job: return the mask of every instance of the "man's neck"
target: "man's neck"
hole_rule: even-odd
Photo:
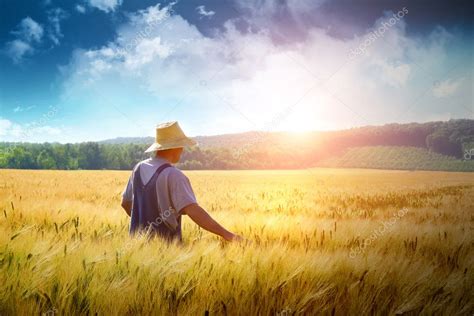
[[[153,158],[160,160],[162,160],[168,163],[171,163],[170,159],[169,159],[166,157],[158,155],[157,155]]]

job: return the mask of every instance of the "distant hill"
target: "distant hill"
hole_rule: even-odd
[[[327,151],[341,151],[348,147],[371,146],[406,146],[427,148],[439,153],[460,158],[462,157],[464,145],[474,144],[474,120],[460,119],[456,120],[423,123],[393,124],[388,124],[381,126],[368,126],[336,131],[311,132],[294,134],[282,132],[261,132],[253,131],[243,133],[193,137],[198,143],[201,148],[220,148],[233,149],[272,146],[283,147],[294,146],[300,149],[318,148]],[[99,143],[110,144],[150,144],[154,141],[154,137],[137,137],[125,138],[124,137],[105,140]]]
[[[253,139],[270,138],[276,138],[277,135],[283,133],[255,132],[250,132],[231,134],[227,134],[208,136],[201,136],[191,137],[198,142],[199,146],[203,148],[230,148],[243,146]],[[154,137],[119,137],[116,138],[99,141],[99,143],[106,144],[150,144],[154,142]]]
[[[323,160],[318,163],[318,167],[345,168],[360,168],[383,169],[414,170],[433,170],[456,171],[474,171],[474,158],[460,160],[453,157],[443,155],[431,152],[423,148],[391,146],[373,146],[371,147],[360,147],[348,148],[343,154]]]
[[[397,124],[389,124],[381,126],[369,126],[338,131],[298,133],[272,132],[248,132],[244,133],[193,137],[200,145],[185,151],[178,167],[185,169],[296,169],[326,166],[373,168],[473,171],[471,162],[474,158],[474,120],[463,119],[440,122]],[[97,142],[88,142],[76,144],[54,144],[0,143],[0,168],[59,169],[130,169],[139,161],[148,157],[143,151],[155,140],[151,137],[123,137]]]
[[[154,138],[152,137],[118,137],[116,138],[100,141],[97,143],[104,144],[150,144],[154,142]]]

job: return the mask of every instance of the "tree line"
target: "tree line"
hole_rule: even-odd
[[[460,159],[466,151],[474,148],[474,120],[453,120],[445,122],[439,122],[403,124],[391,124],[378,127],[364,127],[341,131],[310,133],[298,140],[292,140],[283,133],[247,133],[240,135],[226,135],[207,137],[214,147],[207,147],[205,137],[201,137],[202,148],[196,147],[185,151],[178,167],[185,169],[264,169],[303,168],[317,166],[319,161],[343,154],[349,148],[365,146],[401,146],[425,148],[432,152]],[[86,142],[71,144],[45,143],[0,143],[0,168],[31,169],[63,169],[67,170],[88,169],[103,169],[130,170],[138,162],[149,156],[143,152],[150,144],[130,143],[109,143]]]
[[[97,170],[101,169],[124,170],[131,170],[136,163],[149,157],[144,151],[149,145],[139,144],[103,144],[95,142],[88,142],[76,144],[56,144],[46,143],[42,144],[26,143],[0,143],[0,168],[25,169],[54,169],[75,170],[86,169]],[[236,156],[234,151],[227,149],[201,149],[197,147],[186,150],[183,155],[178,167],[182,169],[247,169],[256,168],[260,169],[269,168],[289,167],[298,168],[298,161],[282,164],[271,163],[271,156],[280,154],[272,151],[264,152],[243,152]]]

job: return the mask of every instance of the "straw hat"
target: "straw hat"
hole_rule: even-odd
[[[155,143],[150,146],[145,152],[146,153],[154,152],[156,151],[174,148],[178,148],[196,145],[197,143],[192,139],[187,137],[182,130],[176,120],[171,122],[163,123],[156,127],[156,134]]]

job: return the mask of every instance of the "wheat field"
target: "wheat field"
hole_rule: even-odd
[[[147,241],[144,237],[128,238],[128,217],[120,207],[120,195],[130,173],[119,171],[50,171],[0,170],[0,315],[123,315],[151,314],[158,315],[305,315],[323,314],[344,315],[416,315],[420,314],[471,315],[474,311],[474,243],[474,177],[467,173],[419,172],[327,169],[293,171],[187,171],[200,204],[227,228],[244,236],[247,241],[230,244],[199,228],[187,217],[183,218],[183,245],[167,244],[159,240]]]

